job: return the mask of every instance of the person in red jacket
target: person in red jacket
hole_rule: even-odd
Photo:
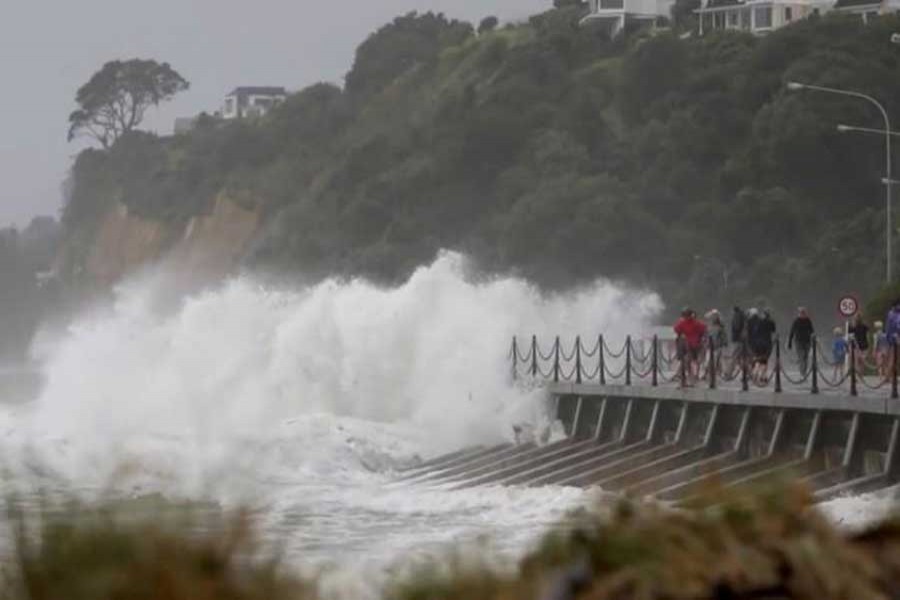
[[[704,323],[696,318],[696,312],[689,308],[685,308],[682,312],[681,318],[675,323],[674,330],[678,338],[679,354],[685,370],[686,381],[681,382],[685,385],[692,385],[699,377],[700,360],[707,331]]]

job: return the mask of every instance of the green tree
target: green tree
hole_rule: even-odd
[[[77,91],[76,102],[79,108],[70,114],[68,138],[70,142],[81,134],[97,140],[106,150],[122,136],[140,125],[148,108],[170,99],[177,93],[188,89],[189,83],[167,63],[159,63],[153,60],[132,59],[127,61],[109,61]]]
[[[481,20],[477,30],[479,34],[487,33],[493,31],[498,26],[499,22],[498,18],[495,16],[488,16]]]
[[[392,23],[381,28],[358,47],[352,68],[346,77],[346,90],[354,97],[365,97],[378,92],[404,73],[419,65],[434,62],[443,48],[458,44],[474,34],[470,23],[447,19],[443,14],[426,13],[422,15],[412,12],[396,19]]]

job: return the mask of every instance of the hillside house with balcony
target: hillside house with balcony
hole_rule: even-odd
[[[597,22],[607,24],[611,38],[624,30],[627,22],[641,22],[653,25],[664,19],[669,19],[674,0],[589,0],[590,12],[581,22]]]
[[[226,120],[240,118],[264,116],[270,110],[285,100],[288,95],[284,87],[238,87],[225,97],[221,117]]]
[[[833,10],[845,13],[858,15],[862,19],[864,23],[868,23],[869,20],[878,16],[900,12],[900,0],[837,0],[833,6]]]
[[[807,0],[704,0],[700,8],[695,11],[698,16],[699,35],[716,30],[738,30],[760,35],[771,32],[822,10],[823,6]]]

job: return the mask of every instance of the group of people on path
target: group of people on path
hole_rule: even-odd
[[[736,305],[732,312],[730,335],[718,310],[709,310],[701,320],[695,311],[689,307],[684,309],[674,327],[677,338],[676,346],[678,359],[684,372],[683,385],[692,385],[700,378],[700,364],[711,349],[717,370],[721,370],[721,351],[730,344],[734,345],[732,369],[737,365],[746,365],[750,377],[759,384],[767,383],[769,363],[776,341],[777,326],[769,310],[752,308],[745,310]],[[840,380],[845,376],[847,362],[852,348],[857,373],[865,373],[866,359],[873,358],[879,376],[886,379],[891,371],[891,346],[900,340],[900,298],[893,305],[884,322],[876,321],[871,329],[861,314],[857,314],[845,327],[836,327],[833,331],[830,362],[835,379]],[[794,351],[798,369],[803,376],[810,371],[810,358],[816,337],[814,324],[806,307],[799,307],[788,334],[787,348]]]
[[[684,385],[691,385],[699,379],[701,359],[709,348],[713,350],[717,370],[721,368],[721,351],[729,345],[729,333],[719,311],[714,309],[705,314],[704,320],[699,319],[696,312],[690,308],[685,308],[674,327],[677,338],[677,355],[685,374]],[[754,377],[763,378],[774,347],[775,336],[777,328],[768,310],[760,311],[754,308],[745,311],[735,306],[730,327],[730,340],[737,348],[736,358],[747,362],[752,371]]]

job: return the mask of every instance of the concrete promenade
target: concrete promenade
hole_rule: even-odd
[[[703,378],[693,387],[681,387],[675,360],[663,356],[655,339],[652,347],[636,348],[629,339],[621,352],[608,352],[602,337],[593,349],[582,347],[579,339],[569,352],[556,340],[550,352],[541,351],[535,340],[524,357],[513,342],[512,378],[515,385],[545,390],[549,415],[563,425],[567,438],[547,445],[535,441],[466,450],[421,465],[404,474],[407,480],[466,487],[481,485],[564,486],[599,487],[608,491],[651,496],[676,503],[694,499],[707,486],[752,484],[770,477],[791,477],[805,481],[821,499],[885,488],[900,481],[898,453],[900,446],[900,400],[892,398],[895,382],[867,380],[851,372],[840,382],[818,372],[818,364],[803,378],[794,367],[774,358],[766,385],[758,386],[734,369],[716,369],[716,379]],[[717,363],[711,356],[705,375]]]

